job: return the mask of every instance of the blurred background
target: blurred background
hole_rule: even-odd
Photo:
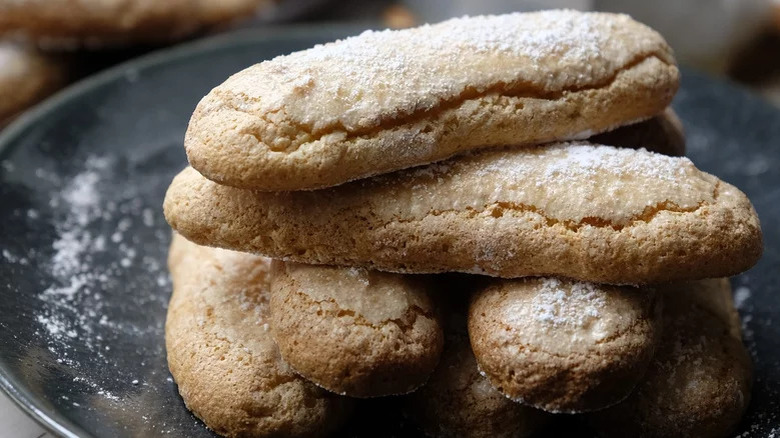
[[[297,26],[327,22],[362,22],[368,27],[401,28],[467,14],[497,13],[555,8],[624,12],[660,31],[674,48],[681,64],[740,82],[780,106],[780,0],[659,0],[651,2],[635,0],[231,0],[0,0],[0,127],[4,126],[26,109],[70,83],[117,63],[159,48],[242,28]]]

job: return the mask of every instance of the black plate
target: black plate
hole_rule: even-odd
[[[166,368],[162,328],[170,286],[164,261],[170,233],[160,211],[164,192],[173,175],[186,164],[181,144],[188,118],[199,98],[230,74],[261,60],[360,31],[353,26],[242,32],[147,56],[86,80],[50,100],[6,130],[0,138],[0,310],[0,385],[29,413],[53,431],[66,436],[213,436],[184,407]],[[699,167],[737,185],[750,196],[764,225],[766,252],[758,266],[734,280],[748,344],[756,363],[756,382],[750,411],[740,429],[749,436],[764,437],[780,429],[780,294],[775,290],[780,282],[780,145],[780,111],[731,85],[686,70],[675,106],[685,123],[689,139],[689,154]],[[363,410],[387,412],[386,401],[373,401]],[[350,435],[360,435],[361,426],[350,427]],[[384,424],[400,421],[391,415]]]

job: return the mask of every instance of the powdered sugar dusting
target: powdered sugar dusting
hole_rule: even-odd
[[[100,182],[110,170],[111,164],[108,159],[91,156],[86,161],[84,170],[70,179],[52,199],[55,204],[65,207],[66,214],[54,222],[57,235],[52,244],[54,251],[49,263],[54,280],[38,297],[47,304],[37,318],[55,344],[65,337],[74,338],[78,332],[88,348],[94,348],[100,339],[90,337],[95,331],[95,325],[110,325],[104,314],[100,319],[94,319],[102,306],[100,291],[110,284],[110,279],[130,265],[126,263],[96,270],[95,256],[106,251],[106,235],[94,235],[95,224],[112,223],[117,205],[108,208],[99,191]],[[121,244],[119,249],[125,256],[125,260],[135,257],[135,249]],[[82,307],[86,300],[92,301],[93,306],[84,313]],[[124,219],[120,219],[116,229],[122,229]],[[71,314],[75,318],[63,316],[63,311]],[[104,349],[97,348],[97,354],[101,356]]]
[[[81,393],[61,396],[73,406],[88,409],[84,396],[95,397],[121,411],[134,391],[123,387],[113,370],[126,369],[125,361],[132,357],[144,362],[141,356],[128,355],[120,341],[123,336],[161,338],[164,321],[145,321],[143,317],[128,320],[106,296],[119,290],[123,293],[135,293],[137,303],[152,302],[156,308],[165,308],[167,294],[158,292],[170,288],[167,272],[156,256],[149,255],[150,250],[159,248],[154,242],[164,246],[169,238],[167,231],[152,228],[157,221],[151,211],[144,207],[145,186],[135,187],[122,183],[116,188],[116,173],[122,171],[122,163],[113,158],[90,156],[80,162],[80,171],[71,175],[40,168],[28,175],[38,184],[53,187],[48,198],[48,208],[35,209],[27,208],[14,211],[13,216],[39,232],[50,230],[50,250],[31,248],[25,253],[18,253],[23,246],[11,238],[12,247],[2,249],[2,259],[7,263],[22,267],[34,268],[43,276],[31,321],[37,325],[36,332],[60,368],[63,375],[82,386]],[[129,271],[137,268],[151,276],[149,286],[144,280],[132,281],[133,285],[143,285],[141,290],[121,291],[120,284],[127,284]],[[140,376],[127,376],[126,386],[142,386],[131,381],[141,381]],[[14,167],[3,165],[5,172],[15,172]],[[161,186],[154,180],[149,179],[150,187]],[[49,235],[43,234],[39,238],[48,239]],[[135,224],[134,217],[143,218]],[[96,372],[96,367],[106,372]]]
[[[741,286],[736,288],[734,294],[734,303],[737,309],[745,309],[748,301],[751,297],[751,290],[747,287]]]
[[[352,79],[359,71],[365,76],[358,76],[360,86],[369,86],[377,82],[371,82],[371,75],[379,73],[382,69],[402,73],[410,70],[420,53],[434,53],[456,60],[466,52],[489,53],[501,52],[537,61],[554,55],[562,61],[585,63],[599,56],[601,48],[611,36],[601,28],[596,15],[564,10],[550,10],[531,14],[516,13],[493,16],[482,16],[454,18],[434,25],[424,25],[417,28],[404,30],[365,31],[360,35],[281,57],[276,59],[303,63],[330,61],[356,68],[346,70]],[[416,39],[415,43],[419,52],[408,52],[394,49],[403,38]],[[313,80],[309,75],[288,78],[296,86],[305,87]]]
[[[243,289],[238,292],[239,306],[242,311],[246,313],[251,312],[252,316],[251,320],[256,321],[266,332],[269,328],[268,323],[262,322],[269,318],[269,304],[268,302],[269,298],[267,294],[258,294],[256,291],[248,289]],[[204,321],[199,325],[204,325],[206,321]]]
[[[498,159],[488,161],[478,172],[479,176],[499,175],[508,180],[521,181],[525,175],[535,173],[534,185],[541,186],[562,182],[565,183],[587,180],[607,174],[617,177],[635,176],[682,186],[686,184],[687,172],[694,164],[686,157],[672,157],[650,152],[643,148],[637,150],[596,145],[585,142],[570,142],[540,147],[523,154],[509,154]],[[540,159],[553,158],[540,165]],[[690,191],[692,187],[680,187]]]
[[[705,205],[717,204],[720,193],[730,197],[734,193],[727,190],[717,191],[719,180],[698,170],[688,158],[666,156],[647,151],[612,147],[583,142],[564,142],[533,147],[515,146],[473,152],[444,162],[370,179],[365,185],[381,185],[386,197],[394,197],[409,208],[401,214],[392,202],[377,204],[381,214],[418,218],[443,212],[472,212],[496,214],[496,218],[513,218],[519,215],[553,220],[581,227],[598,226],[629,226],[646,221],[644,214],[649,212],[663,216],[667,210],[692,212]],[[492,242],[475,257],[488,262],[507,256],[501,241]]]
[[[533,84],[534,89],[549,92],[571,87],[583,87],[611,78],[615,72],[637,58],[665,50],[664,44],[658,35],[633,23],[627,16],[580,12],[568,10],[550,10],[541,12],[455,18],[441,23],[402,30],[367,31],[360,35],[276,58],[253,67],[230,78],[214,97],[241,111],[255,113],[284,111],[284,116],[307,126],[315,135],[331,128],[350,131],[378,127],[383,120],[432,109],[471,90],[481,93],[495,87]],[[307,139],[275,133],[262,139],[275,148],[283,149]]]
[[[775,324],[772,312],[766,312],[762,306],[755,304],[766,300],[766,296],[760,298],[756,295],[760,292],[757,286],[751,284],[751,273],[740,275],[735,281],[734,303],[741,316],[741,330],[746,346],[752,357],[755,374],[755,381],[753,385],[753,404],[760,398],[762,405],[757,413],[748,412],[748,420],[743,432],[735,438],[780,438],[780,385],[774,373],[780,368],[780,363],[767,349],[773,349],[777,338],[770,334]],[[765,285],[771,285],[767,291],[770,297],[774,297],[773,283],[770,282]]]
[[[597,286],[591,283],[577,282],[569,284],[556,278],[543,278],[541,283],[530,304],[536,321],[551,328],[567,327],[572,328],[583,328],[589,326],[592,321],[600,317],[606,302],[604,293],[598,290]],[[521,327],[523,321],[512,321],[510,316],[509,325]],[[514,312],[510,309],[507,313],[511,316]]]

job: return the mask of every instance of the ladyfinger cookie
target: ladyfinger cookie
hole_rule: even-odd
[[[208,0],[186,1],[124,0],[41,0],[15,1],[1,0],[0,5],[0,34],[25,37],[48,49],[71,50],[82,48],[96,49],[145,44],[168,44],[214,28],[225,27],[230,23],[244,17],[250,17],[258,8],[269,4],[268,0]]]
[[[479,273],[500,277],[559,276],[597,283],[638,284],[731,275],[752,267],[763,251],[759,221],[747,197],[735,187],[697,169],[687,158],[668,157],[641,150],[623,149],[580,143],[570,143],[534,148],[512,148],[484,151],[422,168],[412,169],[319,191],[266,193],[221,186],[188,167],[173,180],[164,202],[165,216],[173,228],[197,243],[266,255],[274,258],[305,263],[355,266],[407,273],[456,272]]]
[[[589,138],[589,142],[600,144],[620,147],[639,148],[643,147],[651,151],[671,156],[685,156],[686,142],[683,126],[681,121],[671,106],[658,115],[648,120],[618,128]]]
[[[468,317],[468,326],[472,349],[480,368],[492,385],[512,400],[550,412],[574,413],[598,410],[614,404],[626,398],[641,380],[653,354],[661,331],[660,303],[653,289],[640,290],[636,288],[599,285],[552,278],[532,278],[516,280],[493,280],[472,294]]]
[[[443,334],[440,319],[429,294],[430,281],[419,276],[410,276],[371,271],[365,269],[307,265],[274,261],[272,266],[270,304],[272,332],[284,360],[303,377],[330,391],[353,397],[370,397],[409,393],[425,383],[438,363],[443,343]]]
[[[0,42],[0,97],[0,128],[9,122],[15,116],[52,93],[66,84],[69,76],[68,67],[65,60],[53,55],[47,55],[40,53],[34,48],[8,42]]]
[[[740,420],[749,402],[752,379],[752,365],[741,338],[739,317],[734,307],[728,279],[713,279],[703,281],[670,285],[664,288],[664,322],[662,340],[643,381],[629,398],[615,406],[588,416],[602,437],[643,437],[724,438],[730,435]]]
[[[679,75],[671,50],[658,33],[624,15],[555,10],[541,12],[458,18],[434,25],[395,31],[372,32],[262,62],[232,76],[202,99],[191,117],[184,144],[191,165],[208,178],[222,184],[265,191],[282,191],[322,188],[373,175],[438,161],[464,151],[506,144],[532,144],[580,138],[654,116],[669,104],[678,87]]]
[[[405,399],[406,412],[423,430],[427,436],[435,438],[461,437],[466,438],[521,438],[531,436],[545,424],[550,416],[539,410],[513,402],[491,386],[488,380],[481,375],[471,348],[466,330],[465,303],[464,296],[473,286],[471,279],[445,278],[444,282],[451,284],[448,288],[454,289],[454,293],[440,296],[440,303],[448,316],[445,329],[446,341],[441,361],[427,383]]]
[[[349,400],[331,394],[297,376],[282,360],[268,330],[268,275],[270,260],[262,257],[198,246],[175,234],[170,250],[169,261],[174,287],[166,323],[166,344],[169,367],[187,407],[211,429],[227,437],[321,436],[334,430],[346,416]]]
[[[487,379],[480,374],[475,360],[468,343],[468,339],[464,338],[456,345],[448,346],[443,354],[441,363],[426,385],[410,396],[408,411],[415,421],[425,432],[427,436],[437,438],[457,437],[470,438],[514,438],[529,437],[547,421],[544,412],[513,402],[491,386]]]

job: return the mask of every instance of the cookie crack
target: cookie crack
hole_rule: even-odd
[[[350,324],[373,328],[377,329],[381,328],[381,325],[374,324],[367,320],[365,317],[350,309],[343,309],[334,298],[329,298],[318,300],[314,299],[309,295],[299,291],[295,292],[301,295],[305,295],[304,299],[309,302],[318,306],[321,310],[326,311],[323,307],[323,304],[331,304],[340,309],[334,314],[338,319],[348,315],[354,319]],[[411,313],[412,317],[408,322],[401,318],[395,318],[383,320],[383,322],[395,324],[404,334],[412,330],[418,316],[422,316],[429,319],[433,319],[432,315],[416,305],[410,305],[404,315]]]
[[[515,342],[504,342],[497,346],[503,350],[509,347],[525,350],[531,353],[538,354],[551,358],[568,359],[574,356],[578,358],[590,358],[593,354],[599,356],[603,354],[597,349],[590,350],[583,352],[572,351],[566,354],[550,352],[542,349],[541,347],[526,343],[519,343]],[[598,340],[592,344],[594,347],[621,339],[636,329],[639,325],[643,323],[642,319],[638,319],[633,321],[627,326],[605,338]],[[502,326],[503,331],[517,332],[518,328],[499,321],[494,321]]]
[[[251,349],[241,340],[237,340],[217,333],[216,326],[205,333],[209,335],[216,341],[222,344],[225,351],[222,356],[238,353],[240,355],[246,354],[250,363],[263,361],[259,354]],[[294,375],[266,368],[262,368],[262,372],[255,374],[261,384],[259,389],[250,389],[254,392],[263,392],[274,389],[282,385],[293,382],[298,378]],[[215,363],[212,367],[223,366],[221,361]]]
[[[391,130],[401,126],[435,119],[448,110],[456,108],[468,101],[490,96],[547,100],[551,101],[560,99],[571,93],[607,88],[612,84],[624,73],[653,57],[665,65],[670,66],[661,53],[652,52],[639,55],[615,70],[613,74],[596,83],[582,86],[571,86],[552,91],[545,90],[540,86],[527,80],[519,80],[512,82],[500,81],[481,88],[470,86],[449,97],[442,98],[438,104],[422,108],[415,108],[405,114],[385,114],[378,117],[370,127],[349,129],[339,120],[317,129],[312,126],[291,119],[282,108],[261,113],[257,113],[235,102],[236,95],[244,102],[259,102],[261,98],[254,98],[242,93],[225,92],[220,98],[222,105],[233,111],[243,113],[259,119],[269,126],[262,132],[248,130],[242,133],[255,138],[258,143],[265,145],[274,152],[293,153],[305,144],[315,142],[326,136],[337,133],[345,134],[344,140],[366,136],[371,137],[382,131]],[[278,123],[275,118],[281,119],[282,124]]]

